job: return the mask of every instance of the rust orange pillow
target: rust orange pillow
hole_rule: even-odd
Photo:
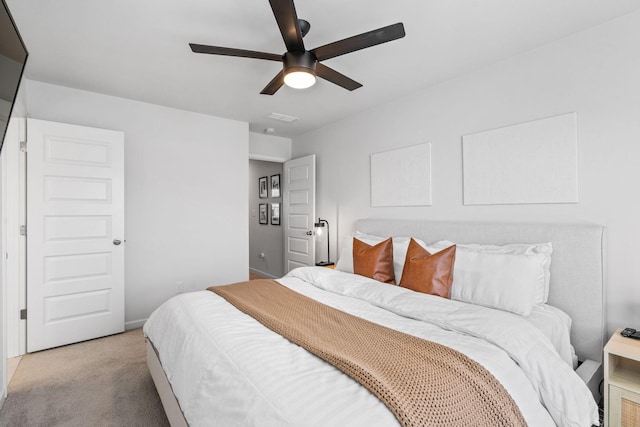
[[[374,279],[384,283],[395,284],[395,278],[393,262],[393,246],[391,238],[372,246],[356,238],[353,238],[353,263],[354,273]]]
[[[451,294],[451,289],[453,281],[453,271],[455,260],[456,246],[454,245],[439,252],[432,254],[425,249],[413,239],[411,239],[405,260],[400,286],[406,288],[419,292],[440,296],[449,299]]]

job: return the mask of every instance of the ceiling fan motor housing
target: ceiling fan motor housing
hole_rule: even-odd
[[[314,54],[307,51],[305,52],[294,51],[292,52],[286,52],[283,56],[283,61],[285,73],[286,74],[293,72],[306,72],[316,75],[316,68],[317,60]]]

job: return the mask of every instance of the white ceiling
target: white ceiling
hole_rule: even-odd
[[[321,127],[344,117],[551,42],[640,8],[640,0],[348,0],[295,0],[298,16],[311,22],[311,30],[304,40],[308,49],[397,22],[404,22],[406,38],[325,61],[327,65],[363,84],[362,88],[350,92],[323,80],[310,89],[300,91],[284,87],[273,96],[259,95],[260,91],[280,69],[280,63],[252,59],[195,54],[189,50],[189,42],[284,54],[285,48],[267,0],[118,0],[98,1],[76,0],[6,0],[30,53],[26,73],[28,78],[81,89],[249,122],[251,130],[261,133],[266,128],[275,128],[277,135],[290,137]],[[266,118],[272,112],[300,117],[298,121],[288,124]]]

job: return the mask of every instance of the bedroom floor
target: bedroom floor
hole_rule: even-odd
[[[116,426],[169,426],[146,364],[146,350],[141,328],[124,333],[40,352],[24,355],[18,366],[8,389],[8,395],[0,413],[0,426]]]
[[[7,361],[7,384],[10,384],[13,377],[17,369],[22,358],[22,356],[18,356],[13,358],[9,358]]]

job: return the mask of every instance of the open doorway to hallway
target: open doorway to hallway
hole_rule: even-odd
[[[283,163],[255,160],[249,160],[249,257],[250,279],[257,278],[278,278],[284,275],[284,235],[280,216],[283,198],[279,187],[283,176]]]

